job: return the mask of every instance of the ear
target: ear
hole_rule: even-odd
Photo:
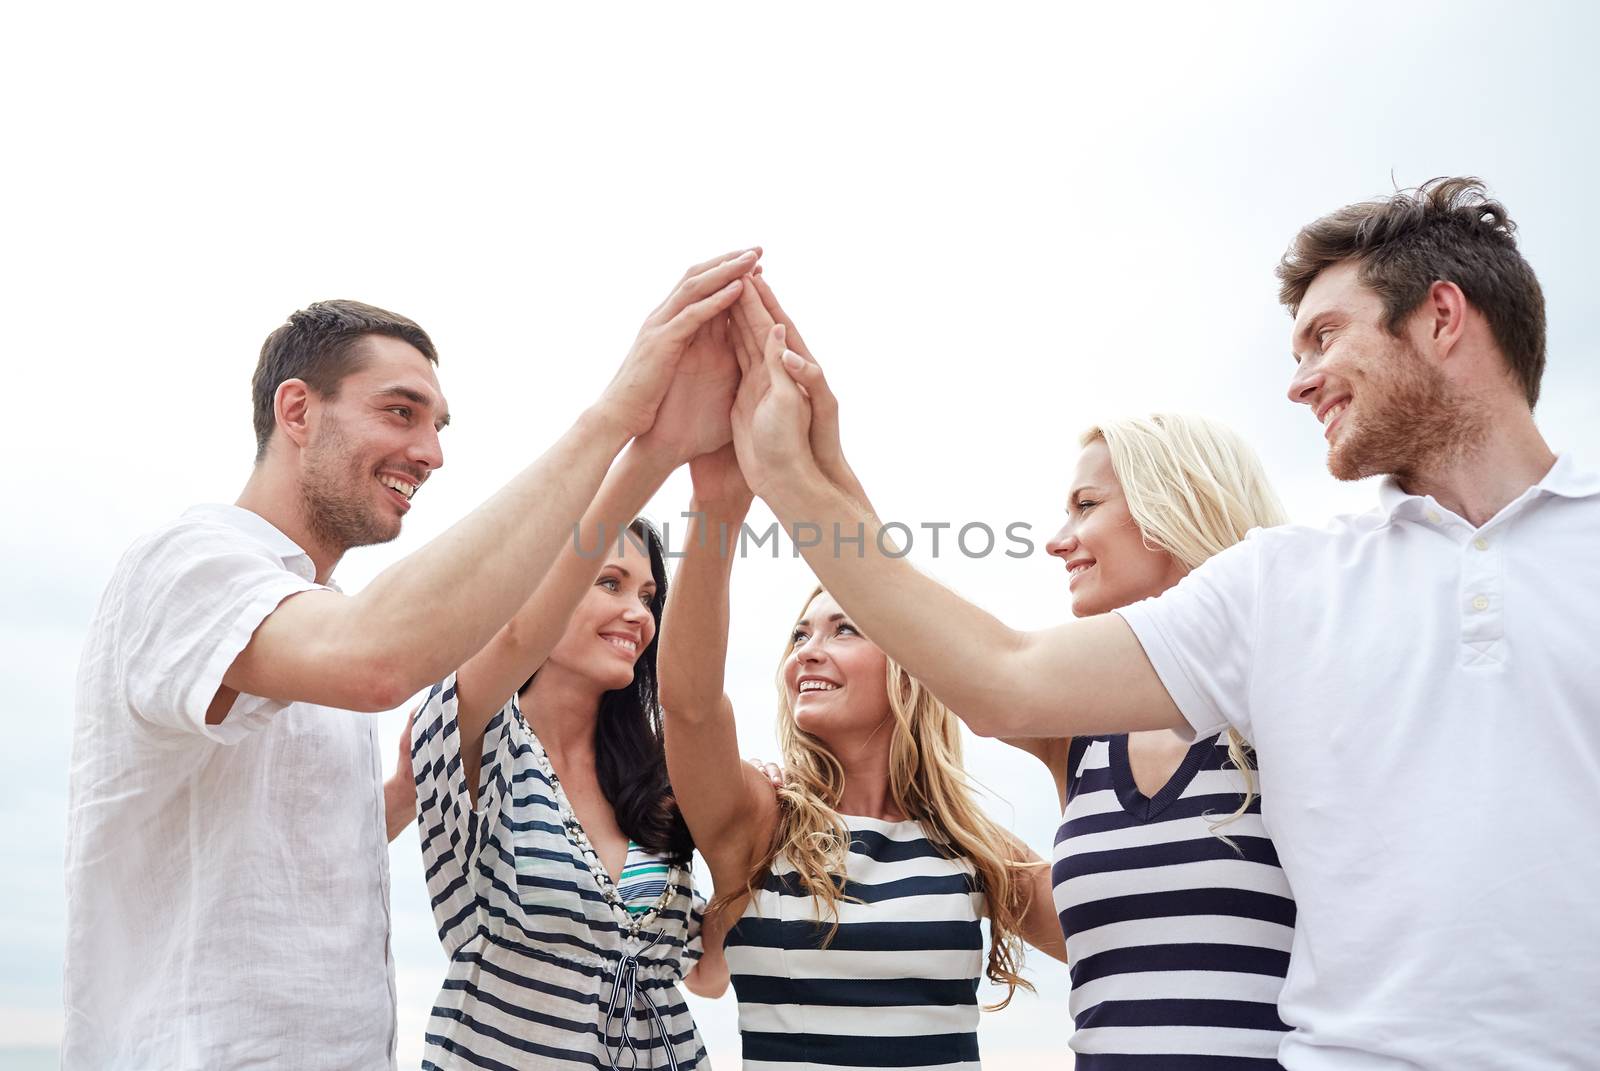
[[[1424,317],[1423,327],[1440,360],[1446,360],[1466,333],[1468,316],[1471,306],[1458,284],[1441,280],[1432,283],[1420,310]]]
[[[310,438],[311,411],[313,404],[313,391],[302,379],[287,379],[279,385],[274,396],[274,410],[276,429],[297,446],[304,447]]]

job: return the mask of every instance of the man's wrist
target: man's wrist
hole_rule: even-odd
[[[816,512],[834,485],[809,458],[769,473],[758,493],[781,519],[786,520]]]
[[[608,444],[614,454],[620,451],[634,436],[627,424],[601,401],[591,406],[580,415],[574,426],[580,436]]]

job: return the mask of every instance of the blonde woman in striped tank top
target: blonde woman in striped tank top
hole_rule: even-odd
[[[1106,736],[1008,741],[1040,758],[1054,778],[1063,810],[1053,865],[1056,904],[1072,961],[1075,1067],[1082,1071],[1117,1071],[1147,1067],[1241,1071],[1275,1068],[1277,1048],[1287,1028],[1276,1011],[1293,937],[1296,907],[1262,817],[1253,753],[1234,731],[1190,742],[1169,729]],[[1078,618],[1100,614],[1158,595],[1207,558],[1240,540],[1250,528],[1277,525],[1286,519],[1255,454],[1235,433],[1214,421],[1178,413],[1099,424],[1085,432],[1067,500],[1067,521],[1046,548],[1066,566],[1072,611]]]
[[[779,673],[778,735],[789,782],[776,795],[763,777],[740,759],[731,704],[723,692],[732,550],[750,500],[731,447],[691,461],[694,521],[665,615],[661,659],[662,701],[669,769],[679,804],[713,876],[717,896],[707,915],[734,920],[724,947],[738,1001],[746,1069],[905,1067],[978,1069],[978,984],[984,975],[1013,992],[1020,984],[1023,939],[1060,958],[1065,952],[1049,898],[1048,870],[1041,860],[982,813],[962,774],[959,725],[953,715],[857,630],[820,587],[809,596],[784,647]],[[762,294],[772,305],[745,300],[734,333],[747,341],[740,362],[749,369],[751,337],[783,314],[759,280],[744,295]],[[987,916],[992,932],[985,951],[980,921]]]

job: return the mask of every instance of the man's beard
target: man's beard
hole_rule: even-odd
[[[338,422],[325,413],[316,437],[308,446],[305,469],[300,485],[307,523],[316,539],[323,545],[341,552],[353,547],[385,543],[397,537],[400,530],[399,520],[382,516],[373,506],[368,474],[357,470],[354,456]]]
[[[1407,340],[1400,339],[1391,351],[1379,358],[1388,373],[1384,381],[1369,379],[1359,411],[1354,404],[1346,413],[1359,420],[1342,429],[1328,455],[1328,468],[1336,480],[1355,480],[1374,475],[1394,475],[1404,481],[1437,465],[1442,459],[1472,451],[1484,439],[1484,421],[1471,405]]]

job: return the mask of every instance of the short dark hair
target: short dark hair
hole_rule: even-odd
[[[1358,278],[1383,299],[1388,332],[1397,335],[1404,320],[1422,303],[1434,281],[1451,281],[1483,313],[1516,381],[1521,385],[1530,408],[1536,404],[1546,361],[1546,319],[1542,290],[1531,268],[1517,250],[1514,225],[1501,204],[1489,198],[1482,180],[1469,177],[1439,177],[1385,199],[1348,205],[1302,228],[1277,267],[1280,300],[1295,316],[1311,283],[1323,270],[1350,259],[1359,262]]]
[[[252,382],[253,420],[257,443],[257,462],[264,456],[275,423],[274,400],[278,387],[289,379],[301,379],[326,399],[336,397],[341,381],[366,363],[360,342],[369,335],[389,336],[411,344],[436,366],[438,355],[427,333],[411,319],[359,301],[337,299],[317,302],[294,313],[265,339]]]

